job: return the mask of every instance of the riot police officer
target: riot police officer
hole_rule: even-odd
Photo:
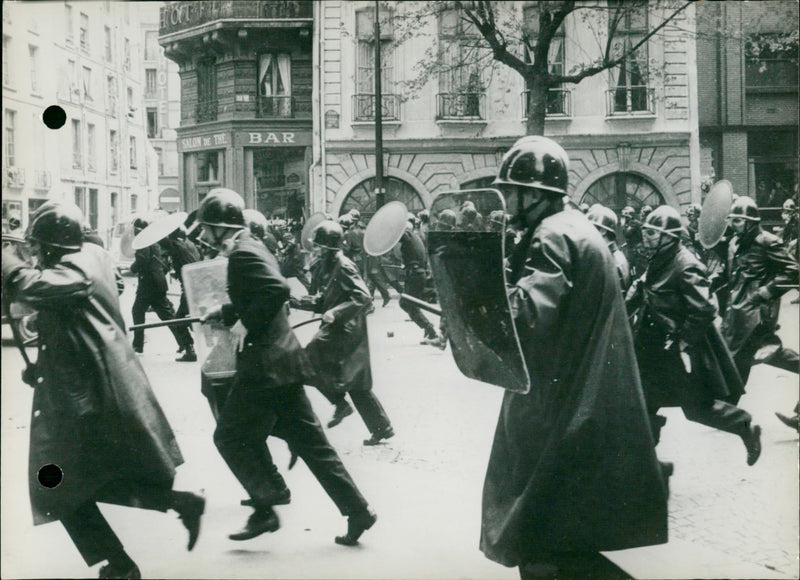
[[[256,240],[244,226],[244,201],[235,191],[215,188],[203,201],[198,213],[205,240],[228,256],[227,282],[230,302],[209,311],[204,317],[204,322],[222,320],[238,340],[237,368],[231,389],[222,409],[214,435],[215,445],[230,468],[250,496],[249,504],[255,509],[243,528],[229,537],[234,540],[247,540],[279,529],[279,520],[272,506],[288,504],[291,500],[290,491],[274,464],[266,440],[273,434],[285,439],[293,453],[302,458],[343,515],[348,516],[348,533],[335,539],[339,544],[352,545],[377,519],[327,439],[306,395],[303,384],[313,377],[314,371],[304,351],[289,325],[285,304],[291,293],[275,259],[260,240]]]
[[[627,259],[616,243],[616,239],[618,223],[618,219],[614,211],[600,204],[595,204],[589,208],[586,215],[590,222],[592,222],[606,241],[616,264],[623,294],[627,291],[631,283],[630,268]]]

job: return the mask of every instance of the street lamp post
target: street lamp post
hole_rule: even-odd
[[[382,101],[381,78],[381,45],[379,15],[379,4],[380,0],[375,0],[375,7],[374,35],[375,47],[375,155],[376,165],[375,186],[376,210],[381,208],[385,202],[385,190],[383,186],[383,154],[382,131]]]

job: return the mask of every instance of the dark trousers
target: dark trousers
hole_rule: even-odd
[[[145,322],[145,315],[149,307],[153,308],[160,320],[171,320],[175,318],[175,314],[172,306],[167,297],[166,293],[143,292],[137,292],[132,308],[132,316],[134,325],[141,324]],[[187,326],[169,326],[170,329],[179,347],[183,347],[194,344],[190,334]],[[144,330],[134,330],[133,346],[138,349],[142,349],[144,344]]]
[[[401,307],[410,317],[412,321],[425,331],[425,338],[432,338],[436,336],[436,331],[433,325],[422,312],[419,307],[406,301],[401,301]],[[405,280],[404,292],[409,295],[423,300],[425,284],[425,273],[421,270],[407,270]]]
[[[386,431],[391,426],[391,422],[382,405],[377,397],[372,390],[353,390],[346,394],[349,394],[354,406],[371,434],[380,434]],[[345,402],[345,393],[335,393],[331,392],[326,389],[320,388],[320,391],[332,404],[337,405]]]
[[[184,318],[188,316],[189,312],[188,303],[185,291],[182,291],[178,308],[175,314],[175,318]],[[184,343],[184,346],[189,345],[193,345],[193,339],[191,335],[191,326],[186,326],[187,331],[188,335],[188,343]]]
[[[214,436],[214,441],[222,457],[253,500],[258,501],[272,496],[285,485],[274,464],[266,442],[268,435],[274,435],[286,440],[292,452],[301,457],[342,514],[347,515],[365,510],[367,504],[336,452],[327,440],[321,425],[313,410],[302,385],[259,386],[255,387],[235,381],[221,414]]]
[[[709,400],[681,406],[683,413],[688,420],[742,437],[748,433],[752,417],[748,412],[730,403],[718,400]],[[657,414],[658,408],[649,408],[648,413],[655,443],[658,444],[660,437],[660,432],[666,421],[664,417]]]
[[[380,261],[380,257],[370,256],[365,256],[364,279],[371,294],[374,295],[376,287],[384,300],[390,300],[389,292],[387,287],[390,283]]]
[[[143,484],[139,485],[122,482],[112,482],[99,491],[94,498],[84,503],[68,516],[61,518],[62,524],[88,566],[92,566],[105,560],[119,560],[127,557],[122,544],[98,508],[97,502],[128,506],[165,512],[175,504],[176,498],[181,492],[174,491],[168,487]]]

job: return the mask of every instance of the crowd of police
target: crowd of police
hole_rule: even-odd
[[[687,418],[740,437],[750,466],[761,454],[760,428],[739,404],[753,363],[764,362],[797,372],[797,353],[783,348],[775,333],[781,296],[797,283],[797,207],[791,199],[784,204],[785,227],[779,236],[762,229],[755,201],[742,195],[731,204],[726,235],[710,250],[697,243],[699,205],[688,208],[687,225],[671,206],[623,208],[620,220],[609,207],[576,207],[567,195],[569,157],[558,144],[543,137],[523,137],[505,154],[494,186],[503,194],[506,207],[483,216],[469,199],[458,208],[410,215],[398,245],[404,273],[402,292],[420,300],[435,301],[427,249],[429,231],[495,231],[503,237],[508,304],[529,376],[530,392],[505,392],[484,484],[480,548],[492,561],[518,567],[522,578],[616,578],[625,576],[598,553],[666,542],[668,485],[674,466],[658,461],[655,448],[667,419],[657,413],[661,407],[681,407]],[[291,492],[271,457],[270,436],[286,440],[294,460],[303,460],[349,524],[338,544],[353,545],[378,519],[327,438],[304,389],[315,386],[334,407],[329,429],[357,410],[371,435],[363,444],[376,445],[395,435],[389,415],[373,391],[366,318],[377,288],[385,306],[391,299],[381,261],[364,252],[364,224],[358,211],[322,221],[313,232],[314,259],[307,268],[297,231],[277,232],[234,191],[219,188],[208,194],[189,225],[138,251],[132,269],[139,278],[132,314],[137,324],[151,306],[162,320],[187,314],[185,291],[176,315],[166,295],[166,272],[207,257],[227,256],[227,302],[203,314],[202,323],[227,328],[238,346],[236,373],[224,393],[216,395],[214,445],[250,497],[241,502],[253,510],[243,527],[228,537],[241,542],[280,529],[274,506],[291,503]],[[26,236],[37,262],[33,266],[4,251],[2,267],[4,296],[31,304],[38,310],[39,356],[22,377],[34,388],[29,467],[30,498],[36,525],[59,519],[89,566],[105,561],[100,578],[140,578],[141,573],[97,508],[97,501],[177,513],[189,532],[188,550],[196,543],[206,499],[171,488],[182,454],[137,356],[144,344],[141,330],[129,341],[120,309],[115,269],[108,252],[85,241],[80,210],[70,203],[52,201],[36,210]],[[423,343],[444,349],[448,342],[446,311],[437,329],[414,302],[401,300],[401,306],[423,331]],[[304,349],[287,320],[291,307],[321,314],[320,328]],[[187,326],[174,325],[180,362],[197,360]],[[291,297],[287,277],[297,277],[309,294]],[[59,466],[61,475],[56,486],[42,477],[46,467]],[[797,408],[794,417],[779,416],[797,429]]]

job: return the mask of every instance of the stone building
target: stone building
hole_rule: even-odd
[[[569,192],[576,202],[601,202],[619,211],[623,206],[666,203],[678,207],[700,199],[699,150],[693,7],[650,39],[635,57],[643,69],[634,75],[635,66],[620,67],[552,91],[544,133],[559,140],[572,158]],[[526,130],[523,79],[502,66],[437,76],[412,96],[402,93],[401,83],[415,77],[414,65],[428,49],[450,55],[468,33],[455,9],[423,24],[413,41],[395,42],[392,20],[415,3],[385,2],[381,4],[382,100],[384,165],[386,200],[400,199],[413,211],[424,208],[441,191],[487,185],[495,174],[503,154]],[[311,210],[338,214],[355,207],[368,214],[375,212],[374,61],[373,27],[375,2],[330,0],[315,4],[315,41],[319,54],[315,117],[315,140]],[[597,31],[579,17],[569,16],[550,56],[550,66],[567,71],[597,44]],[[649,10],[644,18],[625,24],[624,34],[633,39],[661,23],[659,11]],[[519,22],[528,22],[533,2],[505,3],[516,11]]]
[[[142,72],[139,51],[139,16],[135,4],[124,2],[3,2],[3,229],[5,233],[10,217],[19,218],[23,232],[32,212],[49,198],[73,201],[82,208],[87,223],[109,243],[116,223],[125,216],[154,208],[156,193],[156,156],[146,137],[142,105]],[[43,112],[50,105],[61,107],[66,114],[66,123],[58,130],[48,129],[43,122]]]
[[[698,20],[697,64],[699,83],[699,109],[702,173],[712,181],[724,178],[731,182],[736,193],[753,197],[766,212],[769,219],[780,221],[779,205],[789,196],[797,194],[798,172],[798,59],[797,40],[780,51],[779,46],[770,46],[770,40],[798,30],[798,3],[789,1],[718,3],[703,3],[701,16]],[[726,23],[723,30],[718,29],[718,22]]]
[[[165,2],[161,9],[159,41],[167,57],[178,65],[181,83],[181,119],[177,134],[177,149],[179,157],[179,189],[187,211],[195,209],[208,191],[216,187],[228,187],[242,193],[249,207],[255,207],[271,218],[302,218],[308,195],[308,179],[312,156],[312,56],[313,2],[284,0],[242,0],[237,2],[187,1]]]

